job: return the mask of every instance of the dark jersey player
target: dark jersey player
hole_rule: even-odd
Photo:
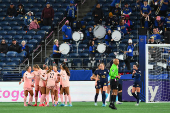
[[[108,83],[108,76],[109,72],[106,68],[105,70],[105,66],[102,62],[100,65],[100,69],[97,74],[97,78],[95,84],[96,87],[97,85],[97,80],[100,79],[100,88],[103,89],[102,96],[102,100],[103,104],[102,107],[106,107],[105,103],[105,99],[106,97],[105,93],[107,89]]]
[[[141,71],[137,68],[139,67],[136,63],[134,66],[133,64],[133,69],[132,78],[134,78],[134,81],[132,90],[132,94],[137,100],[137,104],[134,105],[138,106],[139,104],[139,96],[140,92],[141,82],[140,78],[141,76]],[[135,92],[136,90],[137,94],[136,96]]]

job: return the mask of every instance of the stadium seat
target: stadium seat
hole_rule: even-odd
[[[2,3],[8,3],[8,4],[12,1],[10,0],[2,0]]]
[[[5,35],[4,38],[6,40],[12,40],[12,36],[10,35]]]
[[[89,56],[89,54],[87,53],[81,53],[79,54],[81,58],[88,58]]]
[[[26,51],[22,51],[22,52],[17,54],[17,57],[22,58],[26,57],[27,53]]]
[[[31,8],[31,11],[34,12],[38,12],[39,10],[39,8]]]
[[[48,32],[51,28],[51,26],[44,26],[40,29],[43,30],[44,30]]]
[[[30,3],[37,3],[39,1],[37,0],[29,0]]]
[[[17,31],[17,34],[20,35],[26,35],[26,31],[20,30],[22,31]]]
[[[28,3],[29,0],[22,0],[22,3]]]
[[[36,47],[38,43],[38,41],[34,39],[31,40],[30,39],[28,43],[31,44],[33,44],[34,47]]]
[[[13,21],[15,19],[12,17],[6,17],[5,20],[9,22],[9,21]]]
[[[0,34],[0,41],[3,37],[2,34],[1,36]]]
[[[6,65],[6,63],[4,62],[0,62],[0,67],[2,67]]]
[[[3,58],[1,57],[6,57],[6,54],[2,53],[0,53],[0,57]]]
[[[13,38],[16,40],[21,40],[22,39],[22,35],[15,35]]]
[[[42,30],[41,30],[37,32],[37,35],[40,35],[44,37],[46,33],[46,31]]]
[[[13,26],[17,26],[19,24],[15,21],[12,21],[8,23],[10,24],[8,25]]]
[[[38,0],[38,2],[45,3],[49,0]]]
[[[58,12],[66,12],[66,8],[58,8]]]
[[[87,48],[87,44],[81,44],[80,43],[79,48]]]
[[[2,3],[0,3],[0,7],[2,8],[6,8],[7,7],[6,4]]]
[[[70,53],[70,58],[79,58],[79,54],[75,53]]]
[[[36,33],[36,31],[30,30],[32,31],[27,31],[27,35],[35,35]]]
[[[21,1],[19,0],[11,0],[12,3],[19,3]]]
[[[28,3],[23,6],[26,7],[32,8],[34,5],[32,3]]]
[[[11,30],[11,27],[9,26],[5,26],[4,25],[3,30]]]
[[[30,35],[25,35],[24,34],[23,39],[28,41],[32,39],[32,36]]]
[[[20,26],[16,26],[12,27],[12,30],[22,30],[22,27]]]
[[[8,26],[9,24],[9,22],[5,21],[4,21],[0,22],[0,24],[3,26]]]
[[[116,58],[115,54],[113,53],[111,53],[107,56],[114,58]]]
[[[0,30],[0,35],[6,35],[7,33],[7,31],[4,31]]]
[[[33,44],[27,44],[27,45],[29,48],[29,52],[32,53],[33,49]]]
[[[37,12],[36,11],[35,16],[41,16],[42,14],[42,12]]]
[[[10,62],[5,65],[9,66],[15,66],[19,65],[19,62]]]
[[[3,62],[11,62],[11,59],[9,58],[4,58],[6,57],[2,58],[1,59],[0,61]]]
[[[53,7],[57,7],[58,8],[62,6],[60,3],[56,3],[58,4],[54,4]]]
[[[33,38],[34,39],[38,40],[39,43],[42,39],[42,36],[40,35],[34,35]]]
[[[58,0],[48,0],[48,2],[53,3],[54,3]]]
[[[6,55],[7,55],[7,57],[11,58],[12,57],[16,57],[18,53],[13,51],[8,51]]]
[[[16,31],[10,30],[12,31],[8,31],[8,35],[16,35]]]

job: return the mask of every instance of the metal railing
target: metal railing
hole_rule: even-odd
[[[34,60],[41,52],[41,63],[42,61],[42,45],[38,45],[38,47],[33,51],[32,56],[32,68],[34,64]],[[39,52],[35,55],[34,57],[35,52]],[[40,48],[40,51],[37,50]]]

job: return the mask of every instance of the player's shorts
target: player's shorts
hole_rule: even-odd
[[[133,87],[141,87],[141,82],[134,82],[133,85]]]
[[[100,89],[101,87],[100,88],[100,83],[101,82],[97,81],[97,86],[96,84],[95,89]]]
[[[111,78],[110,83],[111,90],[115,90],[113,89],[117,90],[118,88],[118,81],[114,79],[112,79]]]
[[[39,85],[35,85],[35,90],[37,91],[41,90],[39,88]]]
[[[100,81],[100,88],[103,88],[104,86],[108,86],[108,81]]]

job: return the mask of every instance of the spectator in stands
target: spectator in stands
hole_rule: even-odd
[[[54,40],[53,51],[53,57],[56,64],[58,65],[59,58],[61,57],[61,51],[59,51],[59,43],[57,39]]]
[[[156,11],[158,7],[159,0],[152,0],[152,5],[154,9],[154,11]]]
[[[159,16],[157,16],[154,22],[154,27],[157,28],[159,29],[157,30],[162,30],[163,32],[163,29],[164,19]]]
[[[154,39],[154,36],[151,36],[149,40],[148,44],[157,44]]]
[[[0,49],[0,53],[2,53],[6,54],[8,51],[8,45],[6,43],[5,39],[3,39],[1,40]]]
[[[117,25],[117,30],[121,31],[121,34],[122,32],[125,36],[126,35],[130,33],[129,30],[130,30],[128,25],[124,23],[126,22],[122,19],[121,19],[118,26]]]
[[[24,5],[20,4],[19,3],[17,11],[17,15],[23,15],[21,16],[25,15],[25,11],[23,6]]]
[[[152,24],[151,18],[152,19],[148,14],[146,11],[143,16],[141,18],[141,27],[147,28],[151,28],[150,27]]]
[[[158,33],[157,28],[153,28],[153,33],[150,37],[150,38],[153,37],[154,37],[155,40],[161,40],[161,37]]]
[[[13,38],[12,43],[9,47],[9,51],[15,51],[19,53],[20,51],[20,47],[18,43],[17,43],[15,39],[14,40]]]
[[[168,18],[165,19],[165,31],[170,31],[170,14],[168,14]]]
[[[141,6],[141,8],[140,12],[143,18],[144,14],[144,13],[147,14],[145,13],[146,11],[148,16],[149,15],[151,14],[151,8],[148,4],[147,0],[144,0],[144,5]]]
[[[163,16],[166,17],[168,15],[166,14],[168,10],[168,0],[163,0],[163,4],[162,2],[161,4],[162,0],[159,0],[159,8],[160,6],[159,16]]]
[[[126,58],[125,63],[127,67],[127,70],[131,70],[131,68],[130,64],[131,60],[133,57],[134,46],[132,44],[132,39],[129,39],[128,42],[129,46],[127,47],[127,51],[123,52],[125,53],[127,57]]]
[[[110,12],[112,12],[112,10],[118,2],[118,4],[121,4],[121,0],[113,0],[113,2],[111,4],[110,8]]]
[[[69,24],[71,27],[72,28],[73,27],[73,23],[75,19],[76,16],[77,18],[76,12],[77,14],[77,9],[74,5],[74,1],[70,1],[70,6],[67,6],[66,11],[66,16],[68,21],[69,19]]]
[[[88,40],[92,40],[95,41],[97,38],[94,37],[93,32],[91,26],[90,28],[89,26],[88,31],[86,35]]]
[[[51,7],[49,2],[47,2],[46,5],[47,6],[43,9],[41,17],[41,21],[43,21],[43,24],[46,26],[52,26],[52,22],[54,18],[54,11],[52,7]]]
[[[113,41],[112,37],[111,36],[111,32],[110,28],[107,32],[106,36],[105,37],[105,42],[107,46],[110,46],[112,41]]]
[[[27,28],[29,28],[29,24],[34,20],[33,12],[30,11],[26,13],[28,14],[25,16],[24,23]]]
[[[136,0],[136,6],[139,11],[140,7],[144,4],[140,1],[142,0]]]
[[[121,8],[119,7],[119,3],[118,3],[114,6],[116,7],[112,9],[112,12],[113,16],[117,17],[119,19],[121,15]]]
[[[8,17],[12,17],[16,16],[16,9],[13,3],[11,3],[9,8],[7,10],[7,15]]]
[[[69,21],[68,20],[64,23],[66,24],[62,27],[63,39],[64,42],[68,42],[71,43],[72,37],[72,30],[70,26],[69,25]]]
[[[125,25],[126,23],[129,27],[129,30],[132,30],[133,26],[133,24],[131,20],[130,19],[129,15],[126,15],[125,18]],[[127,30],[128,30],[128,29],[127,28]]]
[[[90,41],[90,42],[89,46],[90,44],[89,49],[89,56],[91,60],[94,60],[95,56],[95,49],[96,49],[94,45],[94,41]]]
[[[24,40],[21,42],[20,51],[21,52],[26,51],[27,52],[27,56],[25,57],[29,58],[29,47],[27,46],[25,41]]]
[[[92,14],[94,18],[95,25],[102,24],[103,14],[102,7],[101,9],[100,4],[97,4],[95,9],[94,9]]]
[[[37,18],[34,18],[34,21],[31,22],[29,26],[29,30],[33,30],[37,32],[37,30],[38,32],[40,27],[37,20]]]
[[[123,15],[131,15],[132,14],[132,10],[128,5],[128,3],[125,3],[125,7],[123,9]]]
[[[114,29],[112,27],[116,26],[117,24],[118,26],[118,18],[114,16],[113,15],[111,11],[109,14],[109,16],[110,17],[106,18],[106,24],[107,26],[111,26],[112,29]]]

